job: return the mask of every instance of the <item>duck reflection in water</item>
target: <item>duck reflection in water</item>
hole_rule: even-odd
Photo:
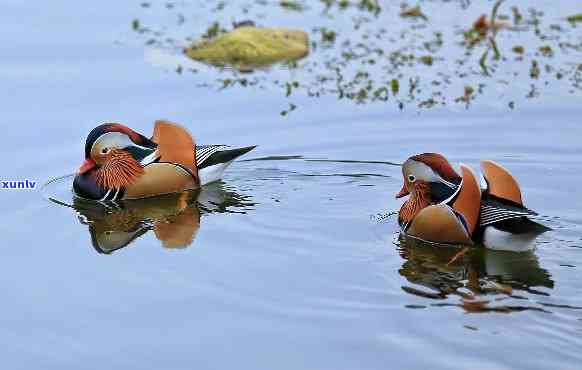
[[[399,240],[399,253],[405,261],[398,272],[410,282],[430,289],[429,290],[407,286],[401,288],[409,294],[442,301],[452,295],[462,298],[460,304],[444,302],[435,304],[437,306],[460,306],[468,312],[510,312],[528,310],[546,311],[540,307],[524,304],[528,301],[527,294],[540,295],[549,295],[536,287],[553,289],[554,283],[549,273],[539,265],[538,259],[533,251],[519,252],[489,250],[485,248],[472,248],[461,254],[461,249],[454,246],[438,245],[400,234]]]
[[[194,240],[200,227],[201,216],[213,213],[244,213],[251,209],[254,204],[250,197],[238,194],[233,191],[225,189],[223,183],[213,183],[201,189],[143,199],[101,203],[75,198],[73,205],[78,214],[81,224],[88,225],[92,244],[98,253],[109,254],[127,246],[151,230],[164,248],[187,248]]]

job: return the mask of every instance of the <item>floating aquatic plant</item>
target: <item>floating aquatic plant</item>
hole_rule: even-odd
[[[578,13],[580,14],[577,14],[569,16],[566,18],[568,22],[574,23],[578,23],[582,22],[582,13]]]
[[[307,55],[309,51],[308,44],[308,36],[304,31],[279,28],[268,28],[243,26],[206,41],[195,43],[184,51],[192,59],[215,65],[229,65],[244,68],[258,68],[268,66],[280,62],[297,60]]]

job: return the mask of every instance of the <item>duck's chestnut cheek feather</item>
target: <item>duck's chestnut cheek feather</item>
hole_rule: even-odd
[[[79,175],[83,174],[96,167],[97,166],[94,160],[89,158],[90,159],[85,159],[85,160],[80,167],[77,172],[78,176]]]

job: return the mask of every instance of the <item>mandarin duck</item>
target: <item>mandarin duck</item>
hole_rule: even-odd
[[[74,193],[81,198],[102,201],[113,201],[123,199],[136,199],[194,189],[220,179],[224,171],[233,160],[255,148],[255,146],[239,148],[231,148],[225,145],[203,145],[197,146],[188,131],[179,125],[165,121],[156,121],[152,138],[148,138],[123,125],[116,123],[107,123],[96,127],[88,135],[85,145],[85,160],[76,174],[73,184]]]
[[[509,171],[502,166],[490,160],[481,162],[482,174],[482,181],[478,181],[473,171],[465,165],[460,164],[461,174],[459,175],[443,155],[436,153],[425,153],[409,157],[402,166],[404,185],[395,198],[411,195],[399,211],[398,221],[405,235],[436,243],[473,245],[478,242],[491,249],[519,251],[533,249],[535,237],[551,229],[530,219],[537,214],[524,206],[519,185]]]

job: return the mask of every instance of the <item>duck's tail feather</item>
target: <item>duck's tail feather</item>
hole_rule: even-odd
[[[225,170],[233,160],[254,149],[257,146],[252,146],[248,147],[231,149],[230,147],[222,145],[207,145],[205,146],[200,146],[196,148],[199,168],[199,173],[201,185],[205,185],[212,182],[217,181],[221,179]]]
[[[495,223],[494,227],[499,230],[514,234],[524,234],[539,235],[548,231],[552,230],[551,228],[534,221],[525,217],[520,218],[515,218],[509,219]]]
[[[253,150],[257,146],[252,146],[232,149],[228,146],[224,145],[205,145],[196,147],[196,153],[198,168],[199,170],[208,167],[221,164],[225,164]]]

